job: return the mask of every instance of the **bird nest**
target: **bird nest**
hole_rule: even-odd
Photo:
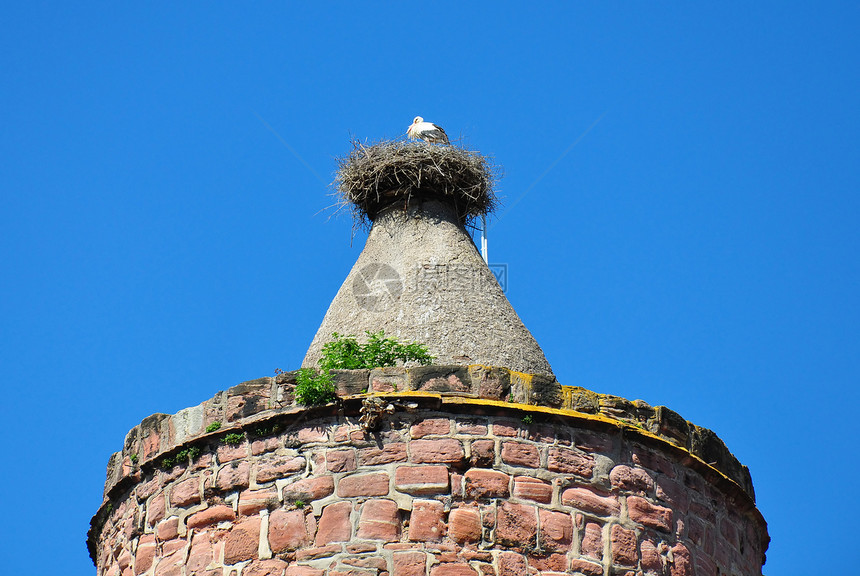
[[[400,141],[383,141],[373,144],[365,144],[353,138],[353,149],[347,156],[337,159],[338,167],[334,184],[342,205],[351,205],[356,222],[365,225],[373,221],[382,209],[401,201],[405,207],[411,200],[437,200],[454,205],[461,222],[468,226],[478,217],[494,211],[496,200],[493,188],[499,171],[489,158],[479,153],[454,146],[442,146]]]

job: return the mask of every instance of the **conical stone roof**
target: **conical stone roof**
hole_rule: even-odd
[[[303,361],[303,366],[316,367],[323,344],[332,339],[333,333],[363,337],[366,331],[377,332],[384,329],[385,334],[405,343],[414,341],[425,345],[435,358],[434,364],[480,364],[505,367],[522,372],[552,375],[552,370],[539,345],[515,312],[460,221],[452,205],[436,200],[399,201],[376,214],[365,247],[331,304]]]

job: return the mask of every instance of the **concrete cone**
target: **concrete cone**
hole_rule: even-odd
[[[411,202],[408,209],[389,207],[376,216],[364,249],[331,304],[303,361],[304,367],[316,367],[323,344],[331,340],[334,332],[363,339],[366,331],[381,331],[403,343],[417,342],[426,346],[435,358],[434,364],[479,364],[506,367],[517,371],[551,375],[552,370],[540,347],[515,312],[451,206],[435,201]]]

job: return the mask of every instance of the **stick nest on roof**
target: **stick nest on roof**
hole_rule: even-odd
[[[493,188],[498,169],[487,156],[455,146],[442,146],[400,141],[383,141],[368,145],[352,139],[353,150],[345,157],[337,159],[338,168],[334,184],[343,205],[351,204],[355,220],[365,225],[374,220],[380,210],[400,200],[405,205],[409,200],[434,199],[454,205],[462,223],[468,225],[478,216],[492,212],[496,204]]]

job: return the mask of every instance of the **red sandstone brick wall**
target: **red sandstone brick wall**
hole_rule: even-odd
[[[764,522],[739,489],[729,497],[677,458],[678,450],[659,450],[622,431],[602,432],[578,427],[576,421],[535,414],[538,424],[528,425],[498,409],[493,415],[471,416],[441,411],[397,412],[377,434],[366,433],[352,418],[326,417],[302,423],[300,428],[234,445],[215,444],[189,463],[142,473],[120,496],[113,496],[96,544],[98,575],[213,576],[500,576],[581,574],[586,575],[760,575],[766,541]]]

